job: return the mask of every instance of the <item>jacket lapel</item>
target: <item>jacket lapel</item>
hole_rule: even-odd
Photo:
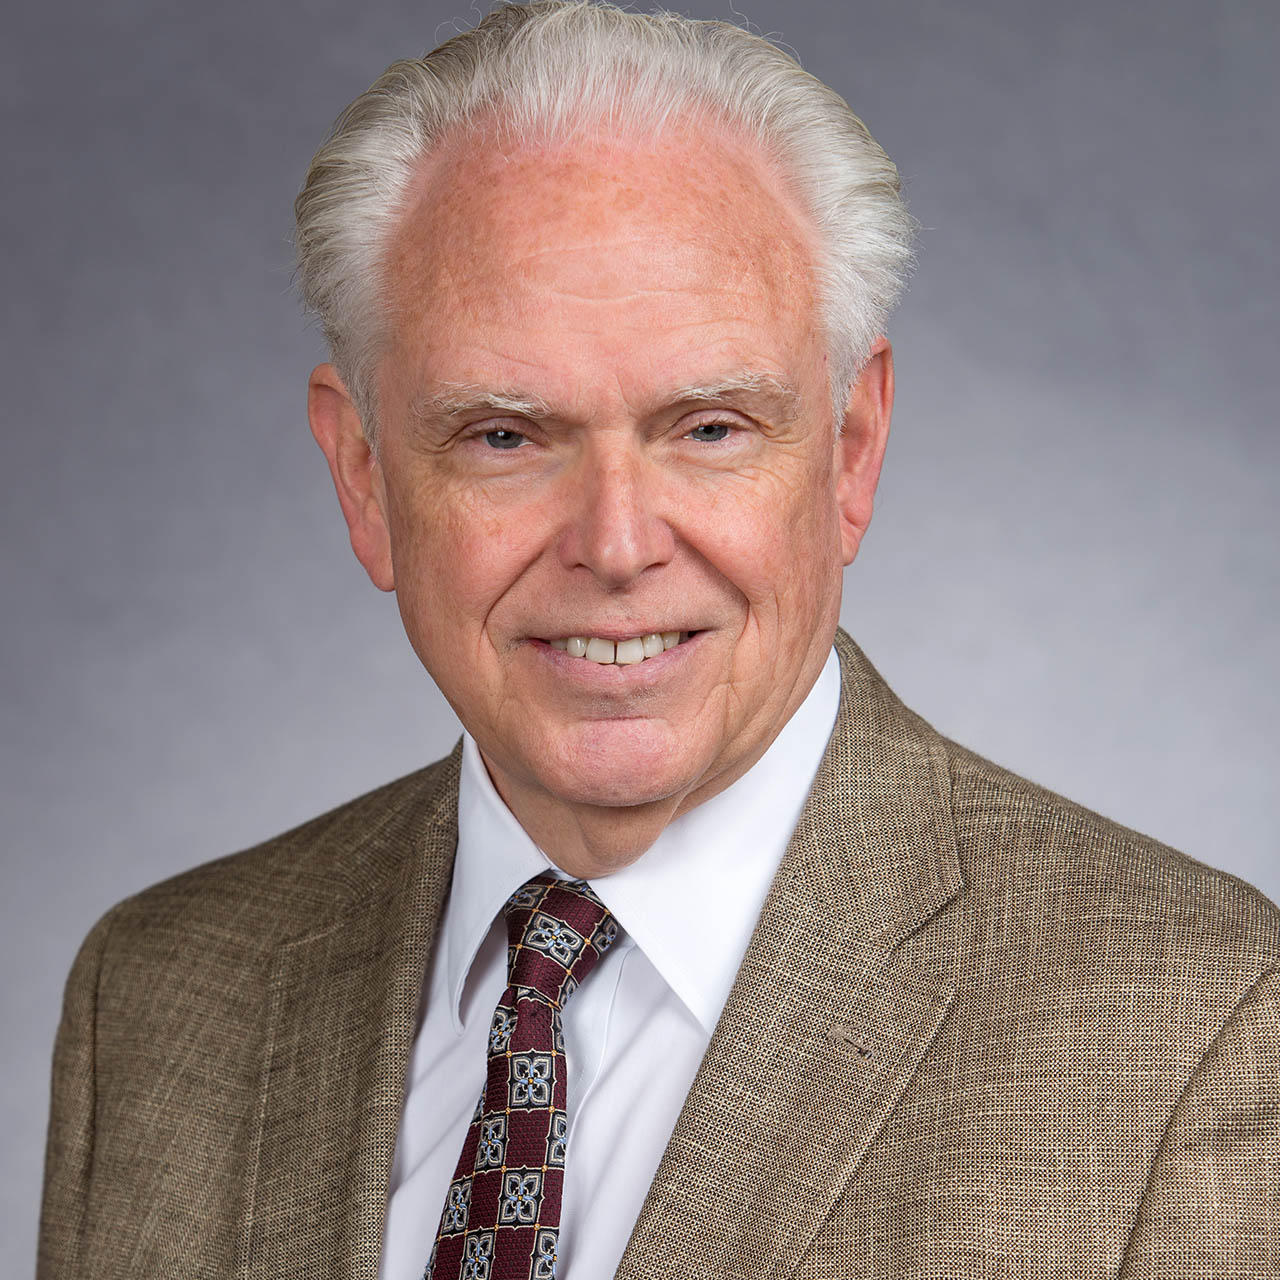
[[[427,964],[448,886],[456,847],[457,751],[439,772],[433,793],[369,837],[378,846],[364,864],[391,868],[374,878],[374,888],[328,926],[279,946],[272,971],[257,1167],[247,1208],[242,1275],[257,1280],[329,1280],[377,1276],[390,1171],[401,1112],[406,1071]]]
[[[790,1277],[882,1128],[941,1025],[955,995],[959,940],[957,912],[943,910],[961,889],[945,762],[936,734],[899,704],[851,640],[841,631],[837,638],[843,683],[839,716],[827,754],[761,915],[737,978],[617,1271],[618,1280]]]

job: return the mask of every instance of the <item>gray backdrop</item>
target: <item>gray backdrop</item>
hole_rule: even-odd
[[[1280,895],[1275,853],[1280,600],[1276,582],[1278,129],[1279,7],[1271,0],[900,1],[896,4],[753,0],[745,13],[764,32],[780,31],[810,69],[843,91],[902,167],[923,232],[918,275],[895,324],[900,396],[877,520],[847,583],[845,622],[902,696],[945,732],[1031,777]],[[457,729],[408,648],[391,600],[373,591],[351,556],[325,467],[304,426],[304,378],[321,351],[290,296],[290,204],[310,154],[333,115],[389,62],[446,36],[463,0],[182,4],[118,0],[9,7],[3,49],[3,486],[4,868],[0,960],[5,975],[0,1270],[18,1276],[32,1266],[50,1047],[62,983],[79,938],[108,904],[158,878],[267,836],[445,752]]]

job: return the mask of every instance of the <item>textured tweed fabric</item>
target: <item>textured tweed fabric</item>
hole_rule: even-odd
[[[1259,1280],[1280,1275],[1280,912],[1253,889],[1010,774],[946,740],[900,704],[851,640],[839,634],[843,695],[833,739],[619,1268],[618,1280],[1005,1280]],[[410,1044],[456,845],[457,754],[246,853],[192,870],[118,905],[91,932],[72,970],[55,1049],[39,1280],[375,1280]]]
[[[503,907],[508,933],[508,985],[497,1006],[490,1026],[486,1082],[450,1185],[424,1280],[555,1280],[568,1128],[567,1096],[562,1009],[616,939],[618,930],[612,915],[584,881],[565,882],[545,873],[520,887]]]

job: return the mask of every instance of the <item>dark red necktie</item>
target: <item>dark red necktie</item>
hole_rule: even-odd
[[[495,1011],[489,1035],[487,1081],[463,1145],[424,1280],[555,1280],[567,1134],[566,1078],[561,1015],[566,1002],[618,936],[616,921],[584,881],[565,881],[543,873],[515,892],[503,907],[508,931],[508,985]]]

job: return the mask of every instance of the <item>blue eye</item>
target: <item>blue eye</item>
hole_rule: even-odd
[[[705,423],[691,429],[688,433],[689,437],[700,442],[711,443],[722,441],[726,438],[731,429],[728,425],[719,423]]]
[[[517,448],[525,441],[525,437],[519,433],[506,429],[497,429],[484,434],[483,439],[493,449],[509,450]]]

